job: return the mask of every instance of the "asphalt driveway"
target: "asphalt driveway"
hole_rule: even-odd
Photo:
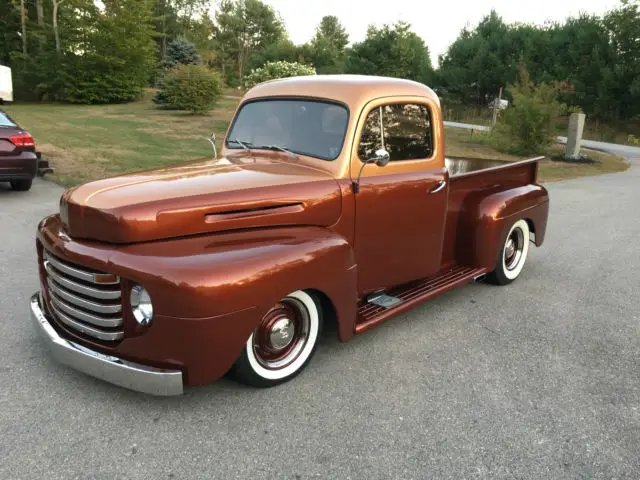
[[[297,380],[273,389],[255,390],[224,380],[210,386],[189,390],[180,398],[154,398],[117,388],[53,363],[38,342],[27,316],[29,297],[38,287],[33,236],[38,220],[56,210],[61,188],[39,180],[29,193],[17,193],[0,186],[0,479],[296,479],[319,478],[353,479],[468,478],[515,479],[639,478],[640,466],[640,152],[624,150],[638,165],[623,173],[548,184],[552,200],[547,240],[542,249],[533,249],[521,278],[510,286],[469,285],[426,304],[342,345],[327,334],[312,364]]]

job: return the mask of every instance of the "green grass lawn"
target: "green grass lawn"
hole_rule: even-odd
[[[220,143],[236,105],[237,100],[222,98],[212,115],[200,116],[155,108],[149,100],[123,105],[92,106],[52,105],[19,105],[5,106],[8,113],[35,137],[39,150],[55,169],[54,180],[68,186],[125,172],[167,165],[185,160],[209,156],[213,153],[208,138],[214,131]]]
[[[143,100],[125,105],[85,106],[38,104],[9,105],[4,107],[12,117],[33,134],[44,159],[48,160],[55,169],[52,179],[66,186],[71,186],[88,181],[131,171],[163,166],[183,161],[212,156],[212,148],[207,139],[214,131],[219,147],[239,99],[224,96],[210,115],[199,116],[177,111],[158,109],[151,103],[151,95],[149,91]],[[451,156],[476,157],[512,161],[520,158],[496,151],[466,130],[446,128],[446,153]],[[547,161],[541,164],[541,181],[551,180],[623,170],[628,167],[623,159],[598,153],[601,163],[594,165],[572,165]]]

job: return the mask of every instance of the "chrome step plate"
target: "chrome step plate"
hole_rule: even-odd
[[[402,302],[402,300],[396,297],[390,296],[386,294],[382,293],[371,294],[367,299],[367,303],[373,304],[387,309],[392,307]]]

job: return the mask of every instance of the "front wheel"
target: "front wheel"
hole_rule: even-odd
[[[511,227],[503,243],[494,271],[488,275],[488,280],[492,283],[499,285],[505,285],[510,283],[516,279],[520,274],[524,266],[528,253],[530,238],[530,230],[528,224],[525,220],[517,220]]]
[[[310,294],[299,290],[288,295],[269,310],[249,338],[240,356],[233,367],[233,373],[239,382],[258,387],[270,387],[290,380],[302,371],[307,365],[315,351],[322,329],[322,314],[320,303]]]

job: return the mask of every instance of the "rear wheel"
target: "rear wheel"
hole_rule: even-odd
[[[303,291],[297,291],[288,295],[269,310],[249,338],[233,369],[236,379],[245,384],[260,387],[270,387],[288,381],[300,373],[307,365],[314,353],[322,330],[322,314],[320,304],[314,297]]]
[[[21,180],[11,181],[10,183],[13,190],[20,191],[29,191],[32,185],[32,180],[30,179],[28,180]]]
[[[517,220],[511,227],[503,243],[494,271],[488,275],[488,280],[492,283],[499,285],[505,285],[514,281],[520,274],[524,266],[528,253],[530,238],[530,230],[528,224],[525,220]]]

